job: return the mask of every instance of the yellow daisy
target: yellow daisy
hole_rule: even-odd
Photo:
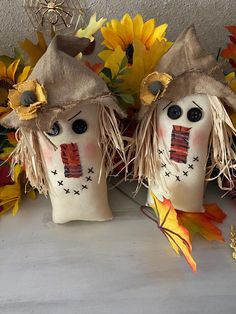
[[[144,23],[142,16],[139,14],[132,19],[129,14],[125,14],[121,20],[121,21],[114,19],[107,23],[106,27],[102,27],[101,30],[104,40],[103,44],[110,49],[115,50],[119,45],[123,51],[125,51],[129,64],[133,64],[132,63],[134,48],[133,46],[134,40],[138,40],[137,39],[143,43],[146,49],[150,49],[154,44],[156,40],[161,41],[163,40],[167,42],[167,40],[165,37],[168,24],[163,24],[157,27],[156,27],[155,23],[155,19],[151,19]]]

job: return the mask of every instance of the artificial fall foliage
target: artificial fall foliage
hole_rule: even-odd
[[[103,44],[100,48],[101,52],[97,55],[103,62],[94,64],[81,54],[77,57],[93,71],[102,77],[111,91],[116,97],[120,105],[130,117],[140,108],[139,91],[142,80],[154,69],[164,54],[168,51],[172,44],[166,36],[168,25],[164,24],[157,26],[155,19],[144,21],[140,13],[133,18],[129,14],[125,14],[121,20],[113,19],[107,22],[104,18],[98,19],[94,13],[86,27],[75,32],[74,36],[87,38],[95,44],[95,33],[100,31],[103,38]],[[177,254],[182,252],[193,271],[196,271],[196,264],[192,256],[191,240],[194,235],[199,234],[209,241],[213,240],[224,241],[220,229],[214,224],[223,222],[225,215],[218,207],[212,204],[205,207],[206,211],[204,214],[198,214],[186,213],[175,210],[169,200],[165,199],[161,202],[153,193],[153,203],[151,207],[155,215],[153,216],[143,207],[144,213],[150,218],[155,221]],[[37,32],[37,42],[35,43],[28,39],[19,42],[19,46],[28,57],[24,60],[23,55],[16,54],[13,58],[6,56],[0,56],[0,117],[10,112],[11,108],[7,103],[8,94],[15,84],[26,81],[32,69],[45,52],[48,46],[43,33]],[[18,165],[13,169],[13,179],[9,177],[10,165],[9,157],[16,144],[15,132],[1,128],[0,135],[0,216],[11,209],[14,215],[18,212],[20,200],[26,189],[26,183],[24,177],[24,169]],[[220,55],[227,60],[236,69],[236,26],[227,26],[230,34],[230,42]],[[236,86],[235,71],[225,76],[229,85],[236,93]],[[35,193],[29,188],[28,197],[35,199]],[[234,113],[231,117],[236,126],[236,117]]]
[[[27,39],[27,38],[22,41],[19,42],[19,45],[24,52],[28,55],[27,64],[28,64],[33,67],[34,67],[37,62],[46,51],[48,47],[43,33],[39,32],[37,32],[37,42],[35,45],[31,40]]]
[[[204,238],[209,241],[218,241],[222,242],[224,239],[221,230],[214,223],[223,223],[224,219],[226,218],[226,214],[215,204],[204,204],[205,212],[203,213],[189,213],[176,210],[179,223],[185,227],[189,231],[191,240],[197,233]]]
[[[105,26],[101,28],[101,32],[104,39],[103,44],[106,48],[100,52],[99,57],[104,61],[104,68],[101,72],[104,76],[109,88],[117,97],[122,109],[129,113],[132,108],[135,111],[140,108],[139,89],[142,81],[149,73],[153,71],[161,57],[168,51],[172,44],[166,37],[166,32],[168,25],[164,24],[157,26],[155,20],[151,19],[145,22],[140,14],[137,15],[132,19],[129,14],[125,14],[121,20],[112,19]]]
[[[226,26],[226,28],[231,34],[229,37],[230,41],[225,49],[222,50],[221,55],[223,58],[228,59],[230,64],[231,64],[233,68],[236,68],[236,26],[230,25],[232,26]]]
[[[184,226],[180,224],[178,218],[177,213],[173,206],[171,202],[163,197],[163,201],[161,201],[154,195],[156,194],[151,193],[153,202],[150,206],[153,210],[155,214],[155,216],[150,215],[150,212],[146,211],[144,206],[142,209],[143,213],[149,218],[155,222],[156,222],[158,227],[163,233],[176,253],[180,254],[181,251],[186,260],[193,271],[196,272],[197,268],[196,267],[196,263],[193,258],[191,254],[192,254],[192,247],[189,232]]]

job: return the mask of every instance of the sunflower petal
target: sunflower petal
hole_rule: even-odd
[[[32,66],[28,66],[24,67],[24,68],[22,72],[18,77],[17,79],[17,83],[24,82],[28,77],[30,73],[32,68],[30,67]]]
[[[145,44],[148,39],[149,39],[153,32],[155,27],[155,20],[153,19],[152,19],[148,20],[148,21],[144,23],[143,30],[142,38],[142,42]]]
[[[134,19],[133,22],[133,26],[134,38],[136,38],[141,39],[143,30],[143,27],[144,25],[142,16],[139,14],[137,14]]]
[[[20,59],[15,60],[13,63],[11,63],[7,69],[7,75],[9,79],[13,82],[15,82],[15,75],[17,70],[20,63]]]
[[[168,24],[163,24],[159,26],[158,26],[153,33],[149,38],[146,43],[146,47],[149,49],[155,42],[157,40],[161,41],[161,40],[165,39],[166,31],[166,30],[168,26]]]
[[[125,14],[122,19],[121,23],[123,26],[125,30],[127,42],[128,44],[132,43],[134,38],[133,27],[133,22],[129,14]]]
[[[122,47],[123,50],[125,48],[122,39],[119,37],[120,36],[111,30],[105,27],[102,27],[101,30],[103,36],[105,40],[103,41],[104,45],[110,49],[115,50],[116,47],[118,46]]]
[[[113,53],[113,51],[111,50],[104,50],[102,51],[98,54],[99,58],[103,60],[105,63],[106,61]]]

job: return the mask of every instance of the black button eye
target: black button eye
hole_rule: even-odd
[[[52,129],[48,132],[47,131],[47,135],[52,136],[56,136],[60,134],[60,127],[58,123],[59,122],[55,122],[53,125]]]
[[[201,120],[203,113],[202,115],[202,110],[201,110],[198,108],[193,108],[189,110],[187,114],[187,117],[189,121],[194,122],[199,122],[197,121]]]
[[[82,119],[77,119],[79,120],[75,120],[72,125],[72,130],[77,134],[82,134],[86,132],[88,127],[88,126],[86,121]]]
[[[167,114],[169,118],[175,120],[181,117],[182,114],[182,110],[180,106],[176,105],[173,105],[169,107],[168,110]]]

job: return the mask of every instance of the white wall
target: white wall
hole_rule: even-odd
[[[224,30],[224,25],[236,24],[236,0],[86,0],[82,0],[88,3],[96,3],[92,10],[98,12],[100,16],[104,16],[120,18],[126,11],[133,15],[139,12],[146,18],[155,17],[159,23],[169,22],[169,39],[174,40],[179,32],[185,27],[194,22],[204,46],[212,52],[216,54],[219,47],[224,47],[227,40],[227,31]],[[13,47],[19,39],[26,37],[32,37],[32,27],[26,14],[22,6],[23,0],[0,0],[0,54],[5,53],[10,53]]]

